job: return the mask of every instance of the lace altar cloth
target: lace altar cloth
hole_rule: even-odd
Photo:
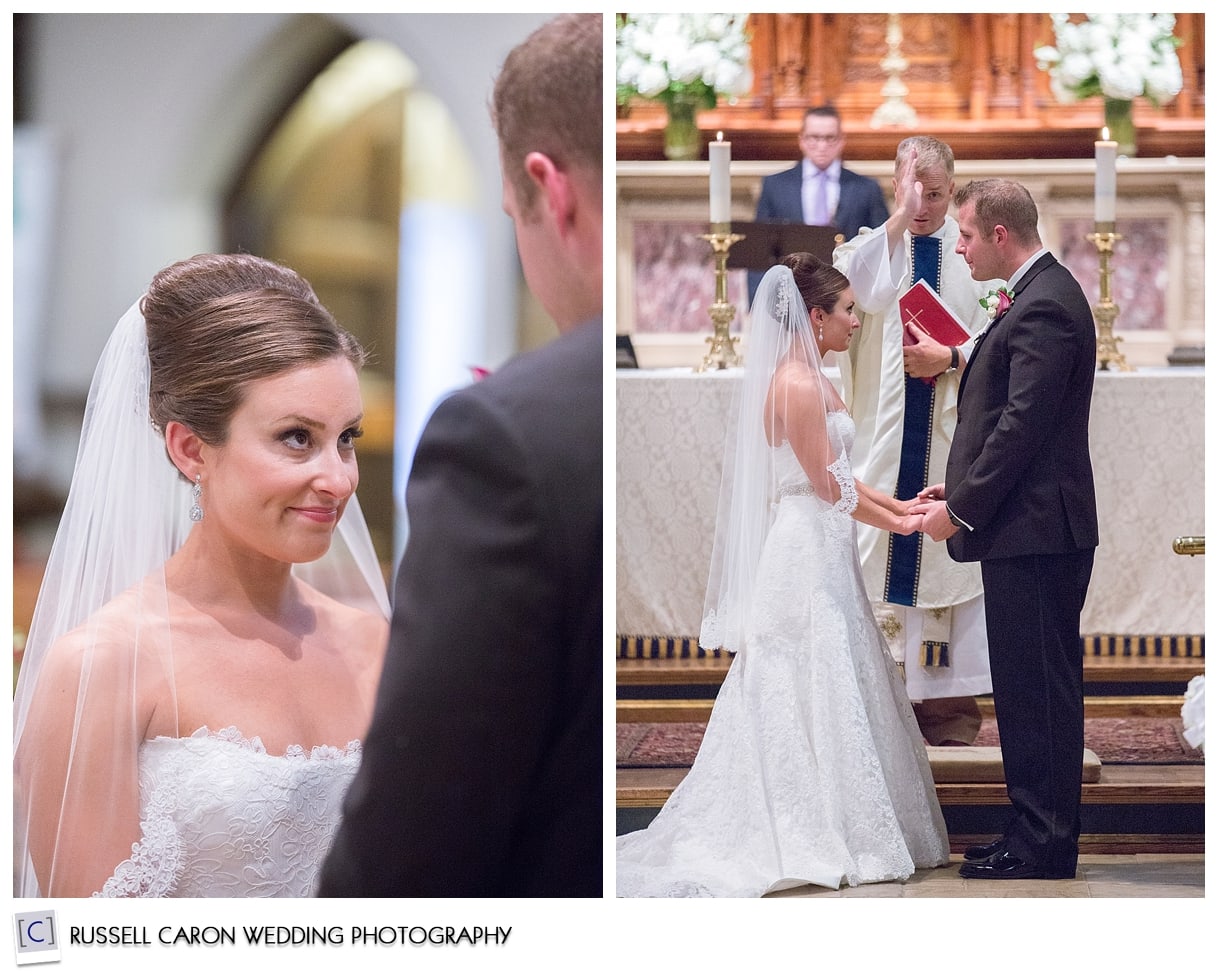
[[[213,732],[204,727],[185,738],[158,737],[143,743],[139,755],[142,837],[96,897],[311,897],[318,872],[339,824],[342,800],[360,763],[361,745],[355,740],[343,748],[320,746],[309,752],[296,745],[280,756],[269,755],[258,737],[246,738],[235,727]]]
[[[628,897],[749,897],[804,884],[838,886],[908,878],[916,867],[940,866],[948,860],[948,842],[922,739],[897,670],[887,652],[864,590],[855,544],[853,477],[845,457],[833,465],[844,497],[836,506],[793,488],[784,489],[762,552],[746,646],[735,658],[719,692],[693,767],[646,830],[617,837],[617,895]],[[780,486],[795,487],[802,474],[789,445],[779,447]],[[845,413],[833,413],[842,424],[848,452],[854,426]]]
[[[1206,517],[1205,461],[1204,368],[1138,368],[1137,372],[1097,371],[1091,412],[1090,447],[1095,476],[1100,529],[1099,551],[1082,616],[1082,633],[1150,637],[1155,632],[1203,633],[1206,629],[1205,556],[1179,556],[1169,540],[1178,534],[1203,534]],[[698,374],[686,369],[619,369],[616,375],[616,617],[618,635],[661,640],[696,638],[701,623],[722,470],[720,458],[733,395],[746,369],[723,369]],[[1161,532],[1145,522],[1131,529],[1128,510],[1158,508],[1164,496],[1172,496],[1170,515]]]

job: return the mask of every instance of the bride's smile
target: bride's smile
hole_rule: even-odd
[[[293,507],[292,509],[307,519],[321,524],[332,525],[337,523],[339,511],[339,507]]]

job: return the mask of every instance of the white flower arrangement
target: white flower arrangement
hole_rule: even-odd
[[[617,23],[617,94],[620,105],[634,95],[668,102],[679,96],[692,97],[704,107],[713,108],[719,95],[738,97],[750,91],[753,83],[746,14],[668,14],[619,15]]]
[[[1174,35],[1175,17],[1171,14],[1087,14],[1084,21],[1072,22],[1069,14],[1051,13],[1057,46],[1041,46],[1033,52],[1040,68],[1049,72],[1051,89],[1058,102],[1068,103],[1098,95],[1126,102],[1143,95],[1157,106],[1178,94],[1184,85],[1176,48],[1182,43]]]

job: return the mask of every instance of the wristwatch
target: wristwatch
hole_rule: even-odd
[[[950,349],[950,353],[951,357],[949,367],[945,370],[948,372],[953,372],[957,370],[959,366],[960,357],[958,347],[952,346]]]
[[[945,502],[944,508],[952,524],[958,528],[964,528],[964,524],[950,509]]]

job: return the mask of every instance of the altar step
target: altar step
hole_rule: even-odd
[[[1183,808],[1204,804],[1204,766],[1197,764],[1178,764],[1159,766],[1123,764],[1098,766],[1093,753],[1090,758],[1091,767],[1083,784],[1083,804],[1090,806],[1135,806],[1151,802]],[[616,803],[618,808],[659,809],[686,774],[688,768],[619,768],[616,772]],[[1007,806],[1006,785],[999,778],[988,781],[954,781],[949,772],[946,779],[935,778],[936,792],[943,807]]]
[[[1204,845],[1205,785],[1203,764],[1103,764],[1089,749],[1085,754],[1083,773],[1083,832],[1098,853],[1158,852],[1202,852]],[[1009,807],[1000,752],[997,747],[928,747],[928,754],[938,797],[952,842],[977,843],[976,835],[1000,833]],[[617,831],[621,833],[647,826],[688,770],[684,768],[616,768]],[[643,714],[637,707],[627,705],[625,715]],[[1105,715],[1113,711],[1110,700],[1102,700]],[[676,714],[675,706],[663,714]]]
[[[718,656],[641,658],[619,657],[616,662],[617,699],[674,698],[714,698],[733,657],[725,653]],[[1204,672],[1204,657],[1172,657],[1151,655],[1105,656],[1086,654],[1084,658],[1084,695],[1091,697],[1107,695],[1130,696],[1182,696],[1190,678]]]
[[[715,701],[709,698],[618,698],[616,702],[616,722],[626,723],[706,722]],[[1182,695],[1141,696],[1085,696],[1084,701],[1084,717],[1089,718],[1171,718],[1180,716]],[[976,699],[983,719],[991,719],[995,716],[992,696],[983,696]]]
[[[1098,779],[1083,784],[1081,850],[1085,853],[1204,853],[1204,767],[1199,765],[1146,766],[1142,765],[1105,765],[1100,768]],[[936,792],[947,825],[952,851],[958,853],[970,844],[987,841],[1000,832],[1008,809],[1006,789],[1002,782],[936,782]],[[646,827],[688,770],[684,769],[617,769],[617,830],[619,834]]]
[[[1082,848],[1084,853],[1204,853],[1204,765],[1191,764],[1147,765],[1100,765],[1097,759],[1084,767]],[[727,657],[618,659],[616,715],[618,723],[706,722],[731,658]],[[1204,658],[1124,657],[1084,657],[1085,716],[1089,718],[1178,717],[1188,679],[1204,671]],[[981,747],[930,749],[932,772],[954,852],[1000,833],[1009,807],[998,750]],[[619,834],[647,826],[687,769],[617,769],[617,825]],[[978,698],[983,718],[994,718],[992,697]]]

